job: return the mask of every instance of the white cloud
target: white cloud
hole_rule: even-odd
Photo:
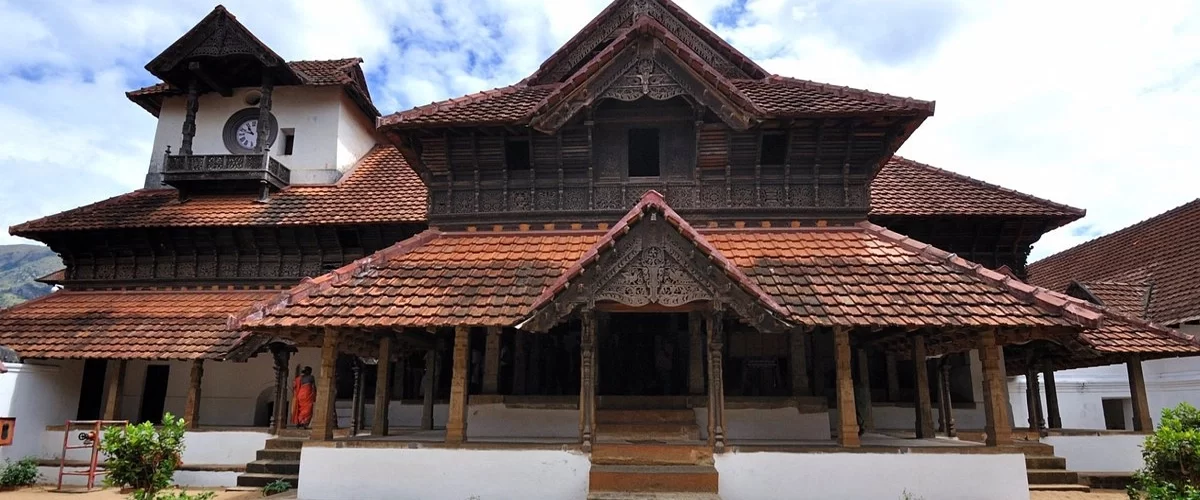
[[[1192,199],[1197,176],[1188,161],[1200,119],[1200,10],[1194,2],[1163,1],[1150,10],[1133,4],[1017,1],[983,2],[944,0],[885,1],[693,0],[679,3],[768,69],[781,74],[938,101],[938,110],[900,152],[915,159],[1089,210],[1087,219],[1050,234],[1037,245],[1035,257],[1076,244],[1096,231],[1109,232]],[[123,91],[151,81],[141,66],[212,9],[211,3],[75,0],[48,9],[41,3],[0,1],[0,168],[8,179],[0,187],[0,227],[137,188],[150,157],[153,118],[124,98]],[[277,52],[289,59],[364,56],[376,102],[386,112],[517,82],[608,4],[604,1],[516,0],[265,1],[236,0],[225,5]],[[64,177],[88,182],[53,183]]]

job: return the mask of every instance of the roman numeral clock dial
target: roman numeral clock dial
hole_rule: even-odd
[[[253,149],[257,146],[258,139],[257,135],[258,131],[258,119],[249,119],[236,128],[236,139],[239,145],[247,149]]]

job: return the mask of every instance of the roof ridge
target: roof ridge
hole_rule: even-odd
[[[934,171],[938,173],[947,175],[979,186],[998,190],[1024,198],[1028,200],[1072,212],[1082,216],[1086,216],[1086,209],[1082,209],[1019,191],[972,177],[956,172],[913,160],[907,158],[899,155],[893,155],[891,159],[916,167]]]
[[[281,293],[274,298],[263,303],[255,304],[238,314],[229,316],[227,325],[230,330],[243,329],[246,324],[256,322],[272,312],[296,303],[310,296],[345,282],[354,277],[357,273],[368,269],[375,263],[384,262],[407,253],[428,243],[442,235],[436,228],[430,228],[414,236],[394,244],[315,278],[305,278],[297,285]],[[241,344],[252,332],[246,331],[234,345]]]
[[[951,253],[869,222],[864,221],[857,224],[870,234],[897,245],[931,262],[942,264],[977,278],[984,282],[1032,302],[1035,306],[1078,323],[1086,329],[1100,329],[1106,320],[1113,320],[1145,328],[1200,346],[1196,338],[1145,320],[1132,317],[1118,311],[1041,287],[1029,284],[969,261]],[[1094,347],[1084,335],[1080,339]]]
[[[1079,250],[1094,243],[1132,232],[1139,229],[1151,226],[1163,219],[1174,216],[1193,208],[1200,208],[1200,197],[1161,213],[1154,215],[1109,233],[1097,236],[1091,239],[1037,260],[1029,265],[1030,268],[1064,256]]]
[[[886,104],[900,105],[913,107],[917,106],[926,111],[933,113],[936,106],[936,101],[932,101],[900,96],[864,89],[860,89],[847,86],[842,86],[775,74],[771,74],[761,80],[765,83],[777,82],[784,83],[794,83],[802,85],[810,89],[828,92],[835,92],[842,96],[850,96],[877,101]]]

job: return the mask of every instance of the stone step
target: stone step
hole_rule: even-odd
[[[298,475],[282,475],[259,473],[246,473],[238,476],[237,482],[237,486],[242,487],[255,487],[260,488],[277,480],[282,480],[286,481],[294,488],[298,488]]]
[[[696,422],[695,412],[686,409],[666,410],[598,410],[596,414],[597,424],[628,424],[651,423],[692,424]]]
[[[302,438],[274,438],[266,440],[265,448],[269,450],[284,449],[299,450],[307,440]]]
[[[292,460],[299,461],[301,454],[301,449],[265,449],[257,451],[256,456],[256,460]]]
[[[705,445],[658,444],[632,444],[598,443],[592,450],[591,463],[601,465],[710,465],[714,463],[712,449]]]
[[[1035,442],[1019,442],[1013,445],[1024,454],[1028,456],[1054,456],[1054,450],[1053,446]]]
[[[1080,483],[1087,485],[1094,489],[1119,490],[1125,490],[1132,482],[1132,473],[1126,472],[1089,472],[1077,471],[1080,478]]]
[[[1042,491],[1065,492],[1080,492],[1087,493],[1091,491],[1091,488],[1085,485],[1077,484],[1046,484],[1036,485],[1032,484],[1028,486],[1030,491]]]
[[[1066,470],[1066,459],[1061,457],[1053,456],[1039,456],[1026,456],[1025,460],[1027,469],[1035,469],[1050,470],[1048,469],[1062,470]]]
[[[299,460],[258,460],[247,464],[246,469],[246,473],[260,473],[278,475],[282,476],[299,474],[300,464]]]
[[[596,430],[598,439],[617,439],[634,441],[641,440],[680,441],[694,441],[699,439],[699,427],[695,424],[678,424],[639,423],[635,424],[598,424]]]
[[[1074,472],[1063,470],[1029,469],[1027,471],[1028,481],[1030,485],[1040,485],[1057,484],[1078,485],[1079,481],[1078,474]]]
[[[657,492],[693,493],[718,493],[718,474],[714,466],[641,466],[619,465],[593,465],[589,475],[589,491],[594,492],[625,492],[634,493]]]
[[[638,492],[590,492],[587,497],[588,500],[721,500],[719,495],[714,493],[694,493]]]

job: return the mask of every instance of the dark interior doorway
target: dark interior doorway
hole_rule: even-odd
[[[169,365],[148,365],[142,395],[142,402],[139,417],[140,422],[150,421],[156,423],[161,421],[164,413],[169,373]]]
[[[106,377],[107,360],[101,359],[86,359],[84,364],[77,415],[77,420],[96,420],[100,418],[102,409],[103,395]]]
[[[598,332],[599,395],[687,395],[688,352],[689,344],[687,315],[678,313],[612,313],[607,324],[607,328]]]

